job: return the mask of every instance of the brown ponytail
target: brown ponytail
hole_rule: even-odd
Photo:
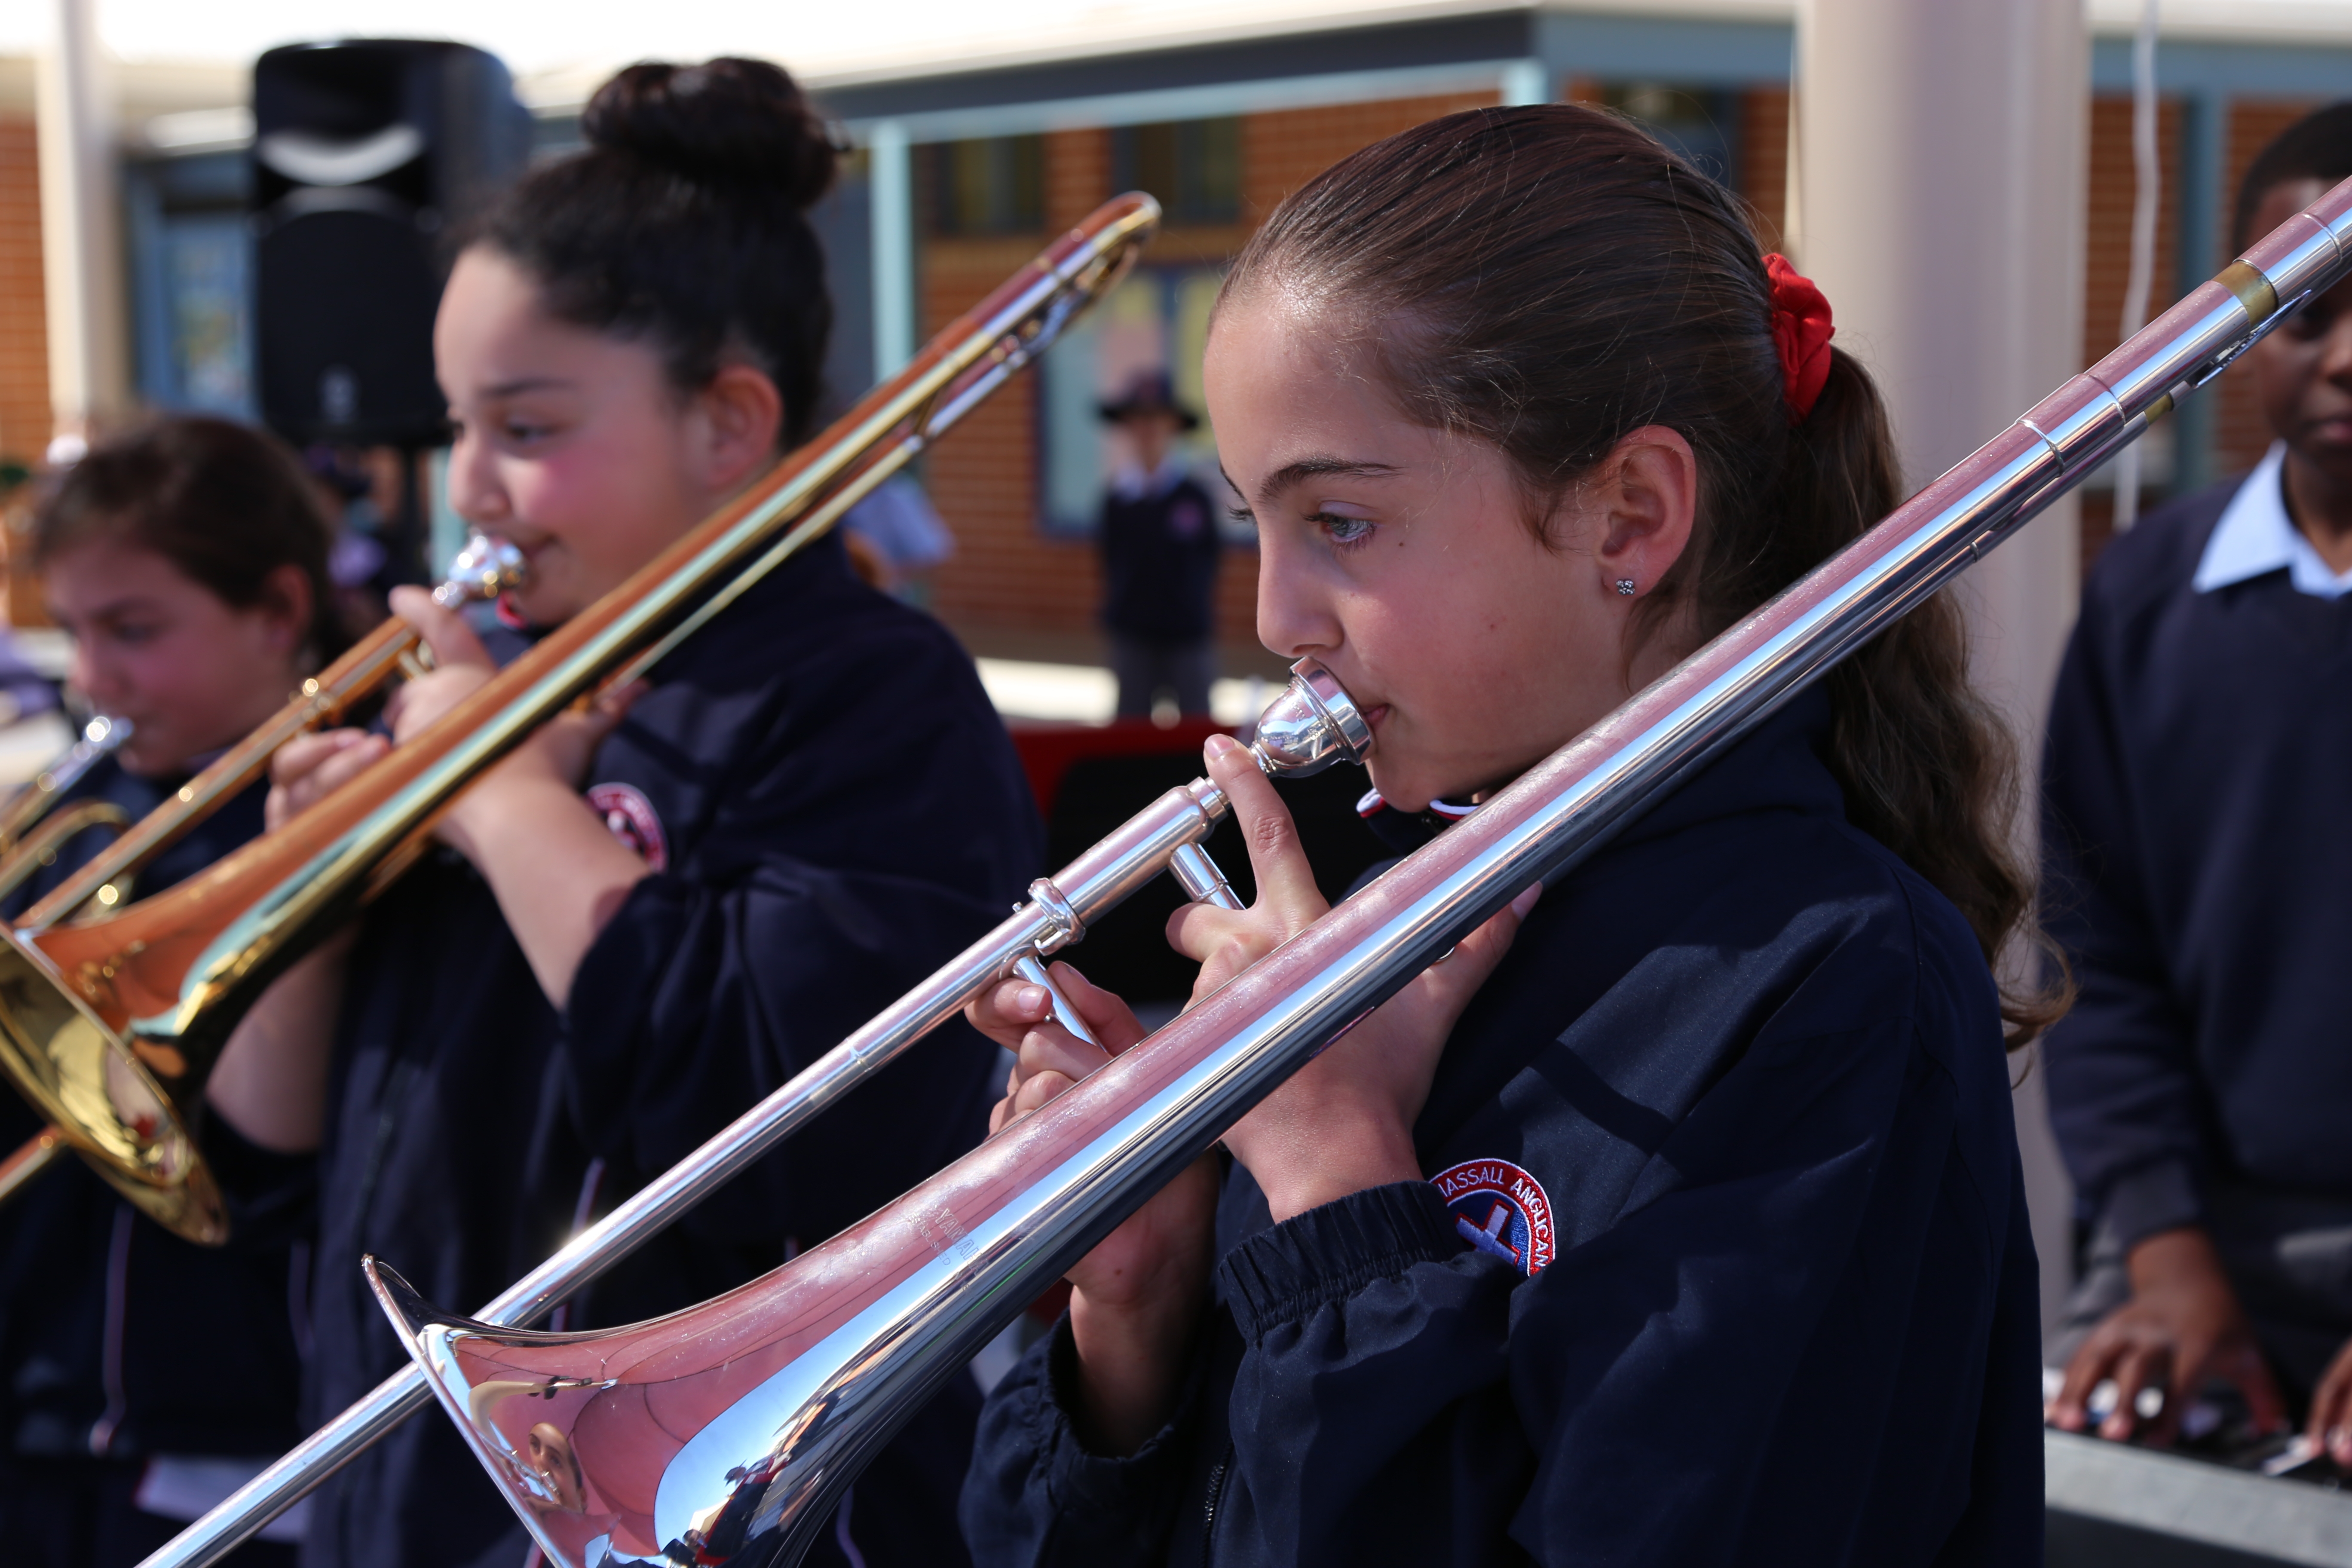
[[[1771,334],[1766,268],[1741,203],[1629,121],[1596,110],[1552,105],[1473,110],[1428,122],[1351,155],[1287,198],[1250,241],[1224,284],[1229,298],[1278,282],[1332,302],[1374,345],[1386,382],[1410,416],[1491,442],[1514,460],[1535,528],[1629,430],[1657,423],[1682,432],[1698,457],[1701,497],[1690,547],[1646,599],[1637,637],[1685,612],[1702,637],[1713,637],[1877,521],[1901,499],[1886,411],[1866,371],[1834,348],[1827,383],[1806,418],[1793,423]],[[1843,787],[1849,816],[1935,884],[1965,915],[1997,976],[2012,940],[2048,951],[2033,917],[2033,880],[2009,844],[2017,785],[2014,749],[1968,679],[1962,618],[1940,598],[1882,635],[1830,676],[1833,721],[1826,761]],[[2014,1048],[2056,1020],[2067,997],[2040,984],[2040,966],[2024,983],[2004,985],[2002,1011]]]

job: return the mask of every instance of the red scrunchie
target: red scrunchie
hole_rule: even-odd
[[[1763,258],[1769,279],[1771,309],[1771,330],[1783,371],[1784,391],[1793,425],[1808,416],[1825,384],[1831,364],[1829,343],[1834,333],[1830,306],[1816,284],[1795,270],[1783,256],[1774,252]]]

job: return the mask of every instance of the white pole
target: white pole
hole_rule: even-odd
[[[1530,58],[1508,62],[1502,69],[1498,93],[1501,106],[1540,105],[1553,100],[1549,70],[1543,59]]]
[[[903,122],[884,120],[873,125],[868,136],[869,185],[875,374],[878,384],[913,358],[917,333],[910,143]]]
[[[2147,323],[2153,281],[2156,231],[2160,196],[2156,61],[2161,0],[2145,0],[2134,48],[2134,120],[2135,195],[2126,291],[2119,328],[2121,340],[2128,340]],[[2112,526],[2119,533],[2136,522],[2142,470],[2142,445],[2135,444],[2116,458]]]
[[[1991,437],[2080,367],[2089,50],[2082,0],[1801,0],[1798,50],[1802,264],[1832,304],[1839,344],[1871,367],[1890,404],[1906,472],[1915,483],[1933,476]],[[1970,615],[1975,677],[2013,726],[2024,764],[2029,805],[2018,830],[2030,847],[2033,771],[2055,667],[2076,607],[2079,565],[2076,510],[2063,503],[1969,574],[1959,586]],[[2025,1072],[2018,1108],[2049,1323],[2067,1290],[2068,1194],[2040,1106],[2041,1073]]]
[[[47,353],[56,437],[87,438],[94,423],[122,410],[127,403],[127,339],[110,116],[100,77],[101,62],[91,14],[93,0],[49,0],[48,32],[37,68],[37,111]]]

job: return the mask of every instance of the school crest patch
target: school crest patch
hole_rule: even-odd
[[[585,796],[591,805],[602,816],[609,830],[618,841],[642,857],[651,870],[658,872],[667,868],[667,847],[662,825],[650,802],[641,791],[624,784],[608,783],[592,786]]]
[[[1552,1259],[1557,1246],[1551,1205],[1542,1185],[1527,1171],[1507,1161],[1484,1159],[1460,1163],[1431,1178],[1454,1217],[1457,1231],[1475,1248],[1506,1258],[1531,1278]]]

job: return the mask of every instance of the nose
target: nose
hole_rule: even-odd
[[[1343,638],[1329,586],[1316,570],[1313,555],[1278,528],[1261,528],[1256,613],[1258,637],[1265,647],[1286,658],[1328,655]]]
[[[511,508],[487,443],[472,435],[470,426],[461,426],[452,445],[446,470],[446,479],[451,507],[470,523],[487,527],[507,521],[511,515]]]
[[[86,640],[77,637],[72,641],[67,673],[68,684],[82,693],[98,710],[109,713],[119,713],[121,692],[108,661],[98,657]]]

